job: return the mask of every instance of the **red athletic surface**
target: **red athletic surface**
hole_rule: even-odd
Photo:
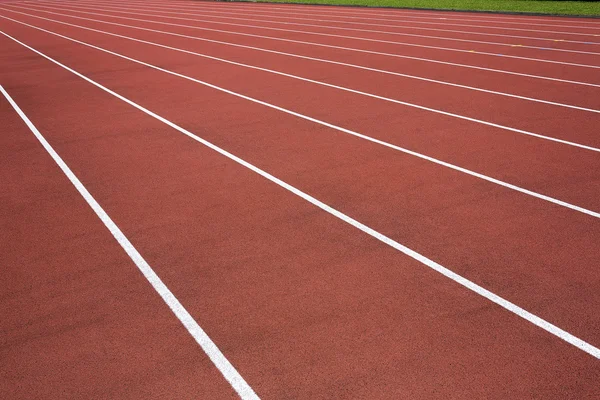
[[[404,255],[106,93],[6,37],[0,36],[0,82],[256,393],[264,399],[312,398],[496,398],[591,399],[600,397],[600,361]],[[598,219],[129,61],[2,18],[0,30],[287,182],[322,201],[595,346],[600,346],[600,223]],[[305,82],[23,15],[19,11],[317,80],[600,148],[600,114],[532,102],[333,65],[44,13],[50,11],[346,62],[600,110],[600,89],[401,59],[120,19],[118,15],[383,51],[600,84],[599,69],[270,31],[120,13],[104,2],[81,4],[114,18],[85,14],[68,3],[31,4],[19,9],[3,1],[0,14],[337,125],[593,210],[600,210],[600,157],[599,153]],[[0,234],[2,281],[0,333],[1,399],[58,398],[233,398],[237,395],[140,273],[4,98],[2,101]],[[200,14],[207,9],[257,14],[249,18],[291,21],[275,12],[321,13],[329,21],[351,12],[373,17],[379,11],[347,8],[163,1],[175,11]],[[564,49],[600,52],[600,21],[590,20],[449,13],[447,17],[588,26],[594,29],[538,27],[547,30],[592,32],[587,45],[561,44]],[[508,48],[507,54],[600,66],[600,56]],[[395,37],[404,42],[465,49],[461,42]],[[160,6],[132,1],[129,7],[160,15]],[[390,39],[383,35],[339,31],[343,35]],[[489,51],[489,45],[467,44],[476,51]],[[463,28],[472,31],[501,33],[498,29]],[[389,11],[387,18],[401,18],[403,11]],[[500,41],[507,38],[475,37],[479,40]],[[291,27],[316,33],[317,28]]]

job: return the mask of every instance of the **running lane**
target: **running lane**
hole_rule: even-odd
[[[166,127],[137,128],[144,118],[132,108],[117,105],[114,99],[23,48],[12,55],[11,62],[35,61],[35,75],[27,68],[14,68],[2,78],[19,83],[35,93],[33,104],[26,91],[15,90],[15,98],[111,215],[262,398],[305,398],[474,397],[499,398],[545,396],[580,397],[597,395],[597,360],[499,308],[268,182]],[[379,160],[383,152],[336,137],[334,141],[302,123],[251,107],[241,107],[239,102],[175,79],[160,80],[158,73],[79,48],[81,59],[63,43],[27,30],[27,39],[116,89],[149,101],[163,113],[176,116],[197,133],[230,142],[230,147],[251,146],[250,137],[279,166],[279,173],[312,181],[318,186],[328,186],[320,173],[328,152],[340,158],[326,169],[349,182],[364,173],[385,171],[366,159]],[[304,137],[287,142],[290,150],[280,154],[288,163],[277,160],[272,145],[258,136],[264,129],[275,143],[292,131]],[[297,155],[301,142],[324,138]]]
[[[0,284],[3,289],[0,298],[0,360],[3,367],[0,373],[0,398],[7,399],[87,398],[156,399],[171,397],[196,400],[199,393],[215,399],[235,398],[233,390],[156,293],[2,95],[0,102],[2,129],[0,137],[0,178],[3,188],[0,197]],[[92,91],[67,74],[56,74],[13,42],[2,36],[0,42],[1,84],[17,98],[24,107],[38,110],[38,117],[48,121],[48,130],[61,131],[65,117],[84,123],[98,107],[112,113],[119,111],[113,106],[101,104],[88,94]],[[112,136],[111,127],[105,124],[93,127],[81,125],[70,140],[77,143],[93,129],[93,136]],[[50,107],[64,86],[77,92],[70,102]],[[99,169],[90,153],[77,155],[78,162]],[[138,118],[128,127],[151,131],[152,121],[146,124]],[[119,122],[120,129],[127,130],[127,119]]]
[[[151,63],[168,58],[173,62],[174,70],[252,97],[416,151],[595,211],[600,210],[600,201],[597,196],[600,184],[595,172],[599,161],[598,152],[588,150],[466,120],[451,117],[333,88],[228,64],[191,55],[47,21],[27,17],[27,21],[82,40],[100,44],[110,49]],[[528,117],[527,111],[520,115],[532,125],[516,125],[532,129],[537,133],[583,143],[594,143],[594,121],[598,121],[597,114],[579,111],[562,113],[562,118],[554,119],[551,106],[535,117]],[[429,105],[432,99],[439,99],[437,105],[461,113],[461,105],[474,106],[460,101],[461,96],[451,90],[439,93],[430,88],[419,100]],[[495,103],[490,95],[482,94],[477,104],[486,104],[488,112],[493,113]],[[574,135],[569,131],[567,122],[582,114],[580,128]],[[312,77],[319,78],[318,74],[336,75],[334,66],[330,73],[312,65]],[[54,36],[69,48],[79,49],[82,45]],[[379,86],[394,86],[393,81],[379,80]],[[234,51],[244,53],[248,50],[228,49],[234,57]],[[482,115],[481,111],[469,111],[468,115]],[[400,99],[404,97],[390,92],[385,93]],[[364,81],[364,76],[354,75],[357,80]],[[520,123],[508,116],[508,122]],[[544,122],[544,118],[551,119],[550,125]],[[48,33],[38,31],[44,38]],[[21,25],[26,31],[32,28]],[[530,115],[537,115],[534,108]],[[341,82],[353,86],[353,82]],[[18,25],[8,20],[7,24]]]

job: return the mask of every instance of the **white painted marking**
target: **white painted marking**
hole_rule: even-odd
[[[599,65],[584,64],[537,58],[487,52],[443,47],[395,41],[389,42],[400,46],[413,47],[452,52],[477,54],[487,56],[516,59],[526,61],[546,63],[596,69],[600,69]],[[405,33],[362,29],[326,26],[301,23],[283,22],[279,22],[267,20],[244,18],[228,17],[221,17],[205,16],[205,17],[226,19],[227,20],[237,20],[285,25],[305,26],[316,28],[322,28],[334,30],[343,30],[383,34],[387,35],[398,36],[423,37],[423,35],[418,35]],[[144,15],[149,15],[155,17],[181,20],[201,22],[218,23],[214,21],[210,21],[188,18],[160,15],[143,14],[138,12],[119,11],[119,9],[128,10],[137,10],[132,8],[113,6],[109,6],[118,10],[109,10],[112,12],[120,12],[129,14]],[[387,41],[355,37],[350,37],[353,39],[374,42],[381,42],[385,43]],[[99,10],[95,7],[70,6],[77,8],[90,9]],[[182,15],[200,16],[198,14],[182,13],[175,13]],[[313,32],[303,31],[299,31],[306,34],[318,34]],[[44,5],[35,4],[39,7],[53,8]],[[260,29],[270,29],[261,25]],[[339,36],[337,35],[327,35],[330,36]],[[441,39],[448,40],[446,37]]]
[[[1,85],[0,91],[18,114],[45,149],[110,232],[159,295],[199,345],[242,399],[254,400],[259,398],[238,372],[170,290],[110,217],[72,171]],[[1,31],[4,35],[32,50],[34,50]]]
[[[473,43],[506,47],[510,47],[512,45],[510,43],[506,43],[474,40],[455,38],[446,37],[438,36],[418,35],[414,34],[406,34],[406,36],[416,37],[423,38],[429,38],[438,40],[455,41],[460,42]],[[523,45],[520,47],[537,50],[544,49],[550,50],[556,52],[562,52],[579,54],[596,55],[600,55],[600,52],[593,52],[589,51],[575,50],[560,48],[547,48],[536,46]],[[70,10],[64,7],[60,7],[63,11],[67,11],[76,12],[75,10]],[[95,2],[89,4],[100,4]],[[81,8],[87,8],[86,6]]]
[[[395,72],[346,63],[295,54],[256,47],[221,41],[147,28],[94,19],[47,11],[41,11],[46,13],[61,16],[128,28],[190,39],[203,41],[259,51],[303,59],[348,67],[412,79],[455,87],[497,95],[561,107],[583,111],[596,113],[600,113],[600,110],[593,109],[528,97],[502,92],[495,91],[448,82]],[[0,7],[0,10],[12,12],[57,23],[107,34],[111,33],[47,18],[36,15],[26,13]],[[213,59],[217,58],[206,55],[166,46],[168,48]],[[266,71],[275,72],[267,69],[252,66],[247,66],[252,68]],[[115,34],[115,36],[125,38],[131,40],[138,40],[130,37]],[[157,43],[144,41],[140,42],[157,45]],[[21,7],[29,10],[36,11],[37,10]],[[241,64],[233,62],[233,64]]]
[[[279,5],[262,3],[259,8],[263,9],[282,10],[295,12],[299,10],[303,11],[312,10],[318,11],[321,14],[331,15],[332,8],[337,14],[356,15],[392,16],[396,16],[413,18],[432,19],[431,16],[455,16],[459,15],[464,21],[485,22],[479,20],[480,14],[473,13],[466,11],[444,11],[438,12],[431,10],[415,10],[389,7],[384,10],[379,7],[369,8],[371,7],[350,8],[338,9],[342,7],[324,7],[317,5],[312,6],[305,4],[287,4]],[[589,24],[600,28],[600,24],[591,19],[587,20],[573,16],[568,18],[564,16],[551,18],[545,18],[530,15],[509,17],[503,14],[497,14],[489,13],[484,16],[497,21],[527,21],[544,21],[553,22],[562,21],[575,22],[579,24]],[[219,7],[244,8],[244,6],[236,2],[231,2],[226,4],[222,3],[214,6]],[[169,4],[175,4],[196,5],[195,1],[183,1],[179,2],[169,1]],[[87,3],[87,1],[65,1],[65,3]],[[27,3],[32,1],[15,1],[9,3]],[[257,5],[251,4],[253,11]],[[206,3],[201,6],[208,6]],[[163,1],[159,4],[165,4]]]
[[[363,232],[421,263],[512,313],[528,321],[536,326],[574,346],[600,360],[600,349],[576,337],[570,333],[533,314],[435,262],[343,213],[248,162],[202,138],[159,115],[96,82],[95,81],[9,35],[1,31],[3,35],[39,55],[119,99],[187,136],[261,176],[305,200],[324,211],[349,224]]]
[[[376,20],[394,22],[409,22],[400,19],[392,18],[376,18],[372,15],[377,15],[389,17],[394,15],[390,13],[382,14],[371,14],[366,12],[354,13],[343,13],[340,9],[328,10],[322,10],[319,12],[310,12],[310,10],[304,9],[300,12],[295,7],[294,9],[278,7],[260,8],[253,5],[249,6],[245,6],[238,4],[226,3],[216,4],[204,3],[200,4],[193,2],[150,2],[128,1],[127,4],[135,4],[156,7],[168,7],[172,9],[202,10],[206,8],[233,9],[238,10],[255,11],[260,10],[260,12],[267,11],[272,14],[281,15],[292,15],[323,16],[339,18],[367,20]],[[440,20],[476,22],[518,25],[539,26],[585,29],[600,29],[600,25],[588,26],[548,24],[533,22],[536,21],[548,21],[543,19],[534,19],[530,17],[526,20],[522,19],[513,19],[520,22],[513,22],[496,19],[462,18],[455,18],[446,16],[442,17],[434,16],[442,14],[436,13],[415,15],[407,13],[397,14],[395,17],[431,20]],[[589,24],[595,24],[591,21],[577,21],[578,23]],[[95,3],[95,1],[78,1],[74,3]],[[286,10],[284,11],[271,11],[273,10]],[[553,22],[559,22],[556,20],[549,20]],[[398,11],[392,9],[389,11]],[[109,3],[105,0],[104,3]]]
[[[558,205],[589,215],[596,218],[600,218],[600,213],[553,198],[479,173],[437,159],[387,142],[314,118],[239,93],[175,72],[93,45],[50,31],[18,21],[12,20],[16,22],[30,27],[92,48],[165,73],[185,79],[246,100],[250,101],[323,126],[390,148],[431,162],[481,179],[549,202]],[[2,18],[13,20],[4,16],[0,16]]]
[[[467,31],[435,28],[417,27],[413,27],[410,29],[419,30],[446,32],[457,33],[474,35],[499,37],[523,39],[546,41],[551,41],[555,39],[549,38],[537,37],[514,35]],[[561,40],[565,43],[586,44],[593,44],[600,45],[600,42],[593,42],[574,40]],[[32,3],[41,7],[46,7],[51,8],[45,4],[58,4],[51,0],[48,1]],[[76,8],[79,8],[109,11],[108,10],[96,7],[84,6],[80,6]],[[121,11],[111,10],[110,11],[131,14],[148,15],[150,14],[144,14]],[[212,20],[211,23],[218,24],[228,24],[226,23]],[[29,0],[20,4],[26,4],[31,5]],[[414,35],[417,37],[427,37],[420,35]],[[263,29],[270,29],[266,27],[259,27]],[[95,2],[94,5],[97,5],[101,3]],[[64,6],[64,2],[59,5]],[[107,3],[106,7],[111,7]],[[234,25],[233,23],[228,25]],[[303,30],[298,32],[304,32]]]
[[[440,22],[408,21],[402,21],[405,22],[415,24],[432,25],[453,26],[492,29],[514,31],[519,31],[545,33],[570,35],[577,36],[594,36],[594,33],[582,33],[562,31],[555,31],[528,29],[521,28],[499,27],[492,27],[485,25],[475,25]],[[283,19],[290,19],[317,22],[326,22],[342,24],[361,25],[379,27],[399,28],[397,25],[379,24],[360,22],[346,22],[333,20],[312,18],[292,17],[286,17]],[[256,16],[273,18],[274,16],[261,15],[253,13],[228,11],[214,11],[203,9],[203,13],[221,14],[226,16],[214,18],[230,18],[235,19],[229,15],[239,15],[252,17]],[[193,15],[195,14],[175,11],[167,11],[159,10],[164,13],[186,15]],[[137,9],[134,7],[130,7],[112,6],[110,7],[125,9]],[[290,22],[274,21],[267,21],[273,23],[295,24]],[[347,28],[333,27],[329,26],[329,28],[344,29],[351,29]],[[100,2],[91,4],[108,4]],[[328,27],[326,26],[320,25],[320,27]],[[416,27],[409,26],[411,29]],[[142,10],[147,8],[141,8]]]
[[[232,10],[250,11],[254,13],[268,13],[259,15],[264,16],[275,16],[281,18],[286,18],[291,15],[315,16],[320,17],[349,19],[356,20],[366,20],[396,22],[405,22],[414,23],[415,21],[393,18],[380,18],[358,14],[354,16],[341,15],[337,9],[333,13],[328,11],[316,13],[294,10],[292,12],[286,11],[275,11],[261,7],[226,4],[195,3],[193,2],[182,3],[176,2],[147,2],[133,1],[129,0],[126,4],[155,8],[163,8],[187,11],[202,11],[207,9]],[[403,15],[400,18],[409,18],[423,20],[441,20],[448,21],[507,24],[513,25],[542,26],[564,28],[589,29],[600,30],[600,26],[588,26],[564,25],[537,23],[532,21],[518,22],[497,21],[486,19],[462,19],[447,17],[431,17]],[[89,1],[80,1],[74,2],[80,4],[96,4],[95,0]],[[122,2],[118,2],[103,0],[103,3],[118,4],[123,4]],[[494,28],[501,29],[504,27],[488,25],[489,28]]]
[[[127,17],[77,10],[67,10],[83,14],[88,14],[135,21],[187,28],[198,30],[226,33],[236,35],[266,39],[285,42],[309,45],[319,47],[335,49],[397,58],[413,60],[450,66],[504,74],[509,75],[569,84],[600,88],[600,84],[562,79],[545,76],[535,75],[516,72],[498,69],[494,69],[467,64],[462,64],[411,56],[345,47],[312,42],[288,39],[230,31],[194,26]],[[356,39],[369,41],[386,42],[384,41],[338,35],[315,33],[308,32],[315,35],[332,37]],[[219,24],[255,28],[258,26],[230,23],[216,22]],[[278,31],[301,33],[307,33],[307,32],[276,28],[263,28]],[[19,6],[13,6],[17,8],[22,8],[39,12],[55,14],[49,11],[35,9]],[[42,6],[51,9],[64,10],[61,8]],[[123,13],[138,15],[147,15],[149,14],[131,13],[125,12]],[[194,21],[208,22],[210,21],[196,20]],[[397,42],[388,42],[393,44]]]

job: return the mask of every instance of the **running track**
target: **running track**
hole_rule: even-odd
[[[2,283],[0,331],[1,399],[95,398],[254,399],[498,398],[593,399],[600,394],[600,20],[307,6],[179,1],[0,1],[1,164],[0,253]]]

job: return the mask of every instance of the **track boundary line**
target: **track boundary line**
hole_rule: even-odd
[[[396,72],[347,63],[279,51],[257,47],[204,38],[200,37],[181,34],[173,32],[157,30],[153,29],[88,18],[52,12],[42,11],[48,13],[78,19],[133,29],[197,40],[237,47],[281,55],[353,68],[412,79],[475,91],[529,101],[595,113],[600,113],[600,110],[583,107],[513,94],[464,85]],[[93,29],[88,27],[84,27],[35,15],[25,13],[4,8],[0,6],[0,10],[13,12],[33,17],[77,27],[84,29]],[[188,50],[178,49],[186,52]]]
[[[127,98],[111,90],[80,73],[0,30],[0,32],[5,36],[26,48],[90,83],[95,86],[165,124],[201,144],[215,151],[229,159],[267,179],[271,182],[294,194],[324,211],[356,228],[372,237],[404,254],[490,301],[590,355],[600,360],[600,349],[507,300],[482,287],[432,260],[390,238],[328,205],[280,179],[227,151],[183,128],[171,121],[149,110]]]
[[[105,49],[100,47],[25,23],[12,20],[21,24],[83,45],[165,73],[185,79],[233,96],[300,118],[376,144],[413,156],[453,170],[461,172],[466,174],[516,191],[576,211],[589,215],[596,218],[600,218],[600,212],[593,211],[561,200],[529,190],[471,170],[392,144],[318,119],[260,100],[223,88],[213,84],[172,71]],[[1,18],[11,20],[13,19],[0,15]],[[1,31],[4,35],[8,35]]]
[[[583,68],[600,69],[600,65],[596,65],[576,63],[546,59],[503,54],[472,50],[443,47],[396,41],[397,42],[388,42],[401,46],[423,48],[440,51],[462,53],[466,54],[487,56],[497,58],[507,58],[533,62],[537,62]],[[324,26],[307,24],[270,21],[266,20],[230,17],[220,17],[206,16],[210,18],[219,18],[227,20],[239,20],[255,22],[263,22],[284,25],[294,25],[321,28],[336,30],[345,30],[374,33],[379,33],[387,35],[414,36],[408,34],[385,31],[379,31],[349,28]],[[159,16],[153,15],[155,17],[181,20],[198,21],[202,20],[162,15]],[[357,40],[386,43],[386,41],[372,39],[353,37],[347,37]],[[109,6],[109,8],[113,8],[129,10],[138,10],[134,8],[124,8],[117,6]],[[92,9],[97,10],[97,8],[83,6],[74,6],[75,8]],[[186,13],[175,13],[182,15],[189,15],[197,17],[202,15]],[[109,10],[113,12],[122,12],[118,10]],[[38,7],[48,7],[39,4]],[[308,32],[303,33],[314,34],[313,32]],[[259,28],[265,29],[264,26]],[[126,11],[122,13],[130,13]]]
[[[73,10],[67,10],[75,13],[96,15],[114,18],[172,26],[201,30],[211,31],[243,36],[253,37],[285,42],[303,44],[314,46],[376,55],[420,61],[463,68],[472,69],[522,77],[584,86],[600,88],[600,84],[556,78],[497,69],[488,68],[475,65],[455,63],[444,61],[397,54],[380,52],[325,44],[321,43],[295,40],[269,36],[251,34],[242,32],[231,31],[165,22],[105,14],[87,11]],[[40,12],[54,14],[58,14],[53,12],[45,10],[34,9],[21,6],[13,6],[13,7]],[[313,33],[316,35],[364,40],[362,38],[358,38],[327,34]],[[254,27],[256,26],[242,24],[217,22],[219,24],[247,27]],[[279,31],[302,33],[308,32],[274,28],[264,28]],[[161,17],[149,14],[133,13],[124,12],[128,14],[145,15]],[[43,6],[46,8],[57,10],[64,10],[56,7]],[[388,42],[393,44],[396,42]]]
[[[0,84],[0,91],[62,171],[99,218],[115,239],[135,264],[142,274],[167,305],[229,383],[243,400],[255,400],[259,399],[253,390],[238,372],[170,290],[111,218],[90,193],[21,109]]]

